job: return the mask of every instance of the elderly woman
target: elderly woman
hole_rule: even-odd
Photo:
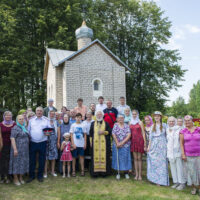
[[[110,174],[111,170],[110,160],[111,150],[111,146],[110,142],[111,136],[111,129],[108,124],[104,121],[103,117],[104,115],[103,111],[99,110],[97,110],[95,114],[96,118],[96,120],[91,124],[90,133],[91,156],[91,161],[90,174],[92,177],[103,176],[103,177]]]
[[[58,175],[55,172],[55,162],[58,157],[57,140],[57,123],[55,117],[55,111],[51,110],[48,115],[50,120],[50,128],[53,128],[53,133],[50,135],[48,137],[46,149],[46,158],[45,167],[44,178],[47,178],[47,171],[48,161],[52,162],[51,163],[51,175],[55,177]]]
[[[124,122],[127,124],[129,124],[132,119],[132,115],[129,107],[126,107],[124,110],[124,115],[125,119],[124,117]]]
[[[11,130],[11,135],[10,137],[12,146],[11,148],[10,157],[9,170],[9,174],[13,174],[14,178],[14,184],[18,186],[25,183],[23,180],[23,174],[28,173],[29,171],[29,137],[28,132],[25,126],[25,120],[23,115],[18,115],[16,121],[17,125],[14,126]]]
[[[146,150],[146,140],[145,135],[143,122],[139,120],[139,114],[137,110],[133,110],[132,113],[132,120],[130,121],[131,139],[131,151],[133,154],[134,160],[135,174],[136,172],[135,179],[136,180],[142,180],[142,155]]]
[[[57,142],[57,146],[59,150],[59,160],[61,160],[60,159],[62,152],[60,150],[61,145],[64,140],[64,136],[63,138],[64,133],[66,133],[70,131],[71,123],[69,122],[69,118],[68,114],[65,114],[63,117],[63,123],[58,127],[58,131],[57,134],[58,132]],[[62,161],[60,161],[59,162],[59,172],[62,173]]]
[[[130,146],[131,142],[130,139],[131,135],[129,125],[125,123],[124,122],[124,115],[119,113],[117,119],[118,123],[115,123],[115,124],[112,131],[113,140],[112,153],[112,167],[114,170],[123,171],[125,174],[125,178],[128,179],[129,179],[128,171],[132,169],[131,155],[130,150]],[[118,179],[120,179],[120,175],[119,174],[115,177]]]
[[[185,188],[185,180],[184,176],[183,163],[181,157],[181,150],[179,137],[179,133],[181,129],[179,126],[176,126],[176,121],[178,120],[172,116],[168,118],[168,127],[166,131],[167,137],[167,158],[169,159],[171,171],[172,176],[174,185],[172,187],[173,189],[182,190]]]
[[[188,115],[184,117],[185,124],[185,128],[180,131],[180,142],[181,146],[182,158],[185,162],[186,167],[187,171],[187,184],[193,187],[192,188],[191,194],[195,195],[197,193],[197,189],[199,189],[198,193],[200,194],[200,127],[195,127],[193,123],[192,118],[192,117]]]
[[[167,155],[167,149],[166,128],[166,124],[162,124],[162,113],[158,111],[157,111],[155,112],[154,113],[154,118],[155,122],[151,128],[149,142],[147,158],[147,178],[149,181],[158,185],[169,186],[168,164]]]
[[[1,152],[0,163],[0,173],[2,180],[1,182],[5,182],[8,183],[10,182],[8,178],[9,165],[10,155],[11,142],[10,139],[11,134],[11,130],[16,124],[12,119],[12,114],[10,111],[6,111],[3,115],[3,121],[4,122],[0,123],[0,128],[2,137],[3,147]]]

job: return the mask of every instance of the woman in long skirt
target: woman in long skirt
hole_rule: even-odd
[[[48,162],[49,160],[51,164],[51,175],[55,177],[58,175],[55,172],[55,162],[58,157],[57,140],[57,123],[55,119],[55,110],[54,112],[53,110],[49,112],[49,115],[51,128],[53,128],[53,133],[49,136],[48,137],[46,149],[46,160],[44,174],[44,178],[47,178]]]
[[[16,124],[12,119],[12,114],[10,111],[6,111],[3,116],[3,121],[4,122],[0,123],[0,129],[2,137],[2,146],[3,146],[1,151],[0,162],[0,168],[1,182],[4,183],[9,183],[10,181],[8,176],[9,172],[9,166],[10,154],[11,142],[10,138],[11,134],[11,130]]]
[[[161,112],[157,111],[154,114],[154,116],[155,122],[151,129],[149,141],[148,151],[147,160],[147,178],[149,181],[158,185],[169,186],[168,164],[167,155],[167,148],[166,129],[165,124],[162,124],[162,116]]]
[[[115,124],[112,131],[113,140],[112,157],[112,167],[114,170],[123,171],[126,179],[129,179],[128,171],[132,169],[131,155],[130,148],[131,141],[130,140],[131,135],[129,125],[125,123],[124,122],[124,116],[123,114],[119,114],[117,118],[118,122],[118,123]],[[116,178],[119,179],[120,177],[119,173]]]
[[[11,131],[11,145],[12,143],[10,154],[9,170],[9,174],[12,174],[14,177],[14,184],[18,186],[25,183],[23,179],[23,176],[24,174],[29,172],[29,137],[28,132],[25,127],[26,124],[25,123],[24,117],[23,115],[19,115],[18,114],[16,122],[18,124],[12,128]]]

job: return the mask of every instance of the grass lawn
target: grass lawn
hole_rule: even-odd
[[[194,196],[190,195],[190,187],[182,191],[178,191],[174,190],[169,187],[159,187],[150,183],[145,180],[140,182],[134,181],[132,175],[130,180],[125,180],[123,176],[120,181],[115,180],[115,176],[111,176],[106,178],[100,178],[94,179],[90,178],[89,174],[87,172],[86,177],[66,178],[64,179],[60,176],[56,177],[49,176],[43,183],[39,183],[36,179],[31,183],[18,187],[12,184],[0,184],[0,200],[63,200],[67,199],[72,200],[104,200],[102,199],[111,200],[152,200],[169,200],[173,199],[182,200],[193,200],[200,199],[198,195]]]

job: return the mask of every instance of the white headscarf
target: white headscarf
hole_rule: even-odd
[[[137,112],[137,116],[134,120],[133,116],[130,122],[130,124],[134,125],[140,122],[139,116],[139,112],[136,110],[134,110],[131,112],[136,111]]]
[[[175,117],[171,116],[170,116],[167,121],[168,129],[170,131],[175,131],[177,129],[177,125],[176,127],[177,123],[177,119]],[[174,126],[172,127],[169,126],[169,122],[170,120],[174,120],[175,122]]]

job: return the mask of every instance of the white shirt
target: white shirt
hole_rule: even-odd
[[[168,127],[166,131],[167,137],[167,158],[171,161],[172,161],[177,158],[180,157],[181,157],[181,150],[179,137],[179,133],[182,128],[183,127],[176,126],[171,128],[169,127]],[[171,129],[171,132],[170,130]]]
[[[131,109],[130,108],[129,106],[125,104],[126,105],[119,105],[117,108],[119,114],[124,114],[124,110],[127,108]]]
[[[84,120],[82,124],[84,125],[84,126],[86,130],[87,135],[91,134],[89,133],[90,131],[91,124],[94,120],[89,121],[85,120],[85,122]]]
[[[70,132],[71,133],[73,134],[74,145],[75,143],[76,147],[84,147],[84,134],[86,134],[86,129],[84,125],[82,124],[84,123],[76,124],[78,123],[74,123],[71,125]]]
[[[107,108],[107,105],[105,104],[97,104],[96,107],[96,111],[102,110],[100,111],[102,111]]]
[[[48,128],[51,127],[49,119],[44,116],[43,116],[39,118],[36,116],[35,116],[30,119],[28,127],[28,131],[30,135],[31,139],[31,141],[37,143],[42,142],[47,140],[47,136],[44,135],[43,130],[44,128]]]

